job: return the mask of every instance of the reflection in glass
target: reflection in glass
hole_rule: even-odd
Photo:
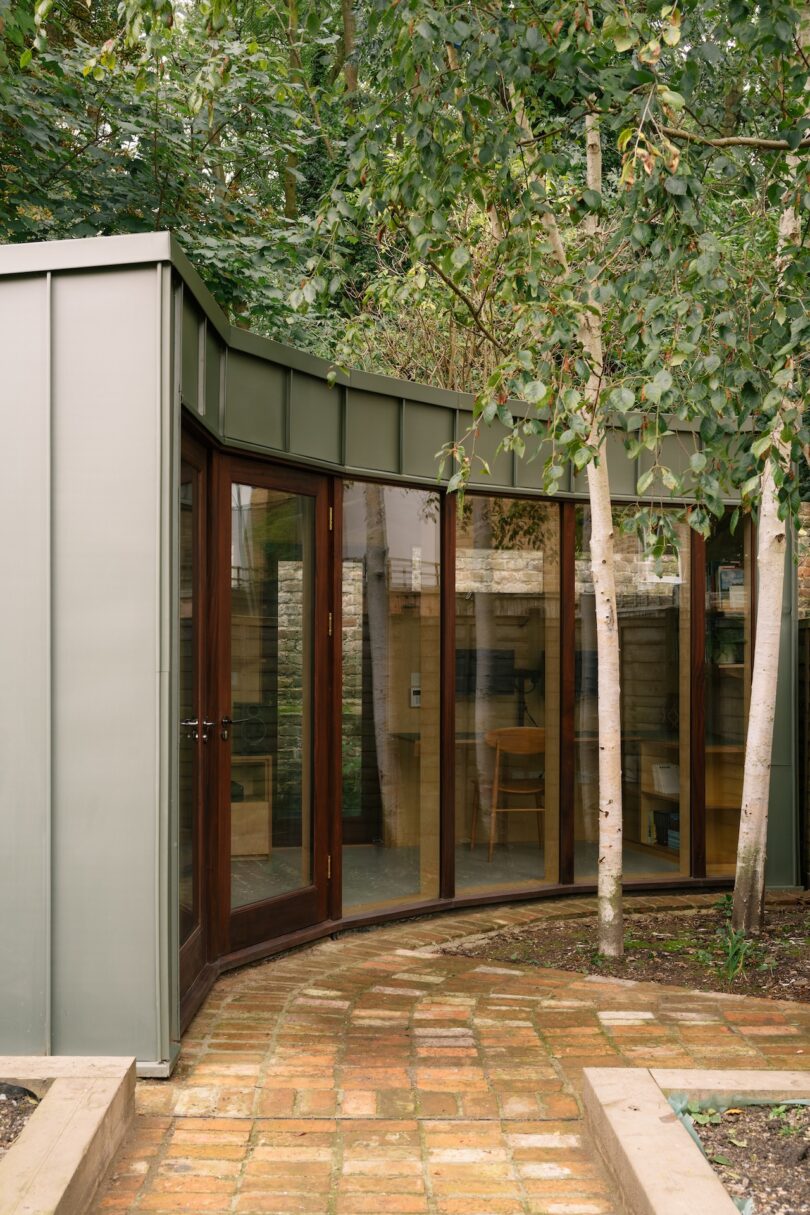
[[[251,485],[233,484],[231,506],[231,682],[232,686],[231,767],[231,906],[235,908],[299,889],[312,882],[312,696],[314,500],[308,497]]]
[[[741,526],[732,534],[729,514],[716,527],[706,544],[705,717],[706,864],[709,875],[730,875],[734,872],[742,795],[745,735],[747,723],[750,676],[749,570],[746,558],[745,528]]]
[[[180,591],[179,596],[179,718],[181,722],[195,720],[197,711],[196,628],[196,607],[195,603],[196,569],[195,484],[193,472],[184,465],[180,487],[179,556]],[[196,881],[197,863],[197,747],[195,728],[180,726],[179,734],[179,928],[181,945],[190,937],[199,920],[199,894]]]
[[[559,763],[559,508],[553,504],[470,495],[458,511],[456,541],[456,890],[462,892],[518,888],[558,881],[559,831],[558,769]]]
[[[361,483],[344,484],[342,592],[343,661],[343,908],[348,912],[438,896],[440,617],[440,503],[437,493]]]
[[[690,683],[689,660],[689,528],[681,528],[679,551],[657,562],[646,558],[636,537],[621,532],[622,509],[614,507],[616,592],[619,624],[622,747],[623,865],[626,879],[672,877],[689,873],[690,773],[689,749]],[[575,881],[593,883],[598,877],[598,768],[597,665],[595,604],[589,554],[590,508],[577,506],[575,572],[576,581],[575,734]]]

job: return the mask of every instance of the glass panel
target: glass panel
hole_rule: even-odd
[[[474,496],[468,497],[458,512],[456,570],[456,887],[459,892],[510,889],[557,882],[559,861],[559,507],[546,503]]]
[[[244,484],[233,484],[231,504],[231,678],[232,682],[231,839],[231,906],[235,908],[308,886],[312,880],[312,809],[314,500],[308,497]]]
[[[196,600],[198,554],[196,545],[195,478],[193,471],[183,466],[180,490],[180,534],[179,555],[180,577],[179,612],[179,717],[181,722],[193,721],[197,717],[196,624],[197,605]],[[181,945],[189,938],[199,921],[199,892],[197,886],[197,850],[199,845],[197,825],[197,731],[194,727],[179,725],[179,924]]]
[[[344,489],[342,592],[343,621],[343,908],[347,913],[438,896],[439,823],[440,551],[440,502],[437,493],[349,482]]]
[[[620,532],[624,511],[614,507],[616,585],[620,640],[620,671],[622,734],[623,861],[625,880],[667,878],[690,873],[690,672],[689,668],[690,592],[689,587],[690,543],[688,526],[681,527],[679,552],[656,562],[645,557],[637,538]],[[575,881],[596,883],[598,861],[598,750],[596,621],[589,548],[590,512],[586,506],[576,507],[575,786]]]
[[[732,535],[728,515],[717,527],[706,543],[705,719],[706,862],[708,875],[733,875],[739,828],[750,678],[750,574],[747,557],[746,528],[741,525]]]

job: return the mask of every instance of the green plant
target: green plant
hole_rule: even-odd
[[[728,922],[721,935],[722,959],[720,966],[721,972],[728,981],[732,981],[742,973],[745,968],[746,962],[753,947],[753,941],[745,935],[744,931],[735,931]]]
[[[691,1102],[686,1105],[686,1112],[694,1123],[699,1126],[712,1125],[720,1124],[722,1120],[722,1116],[717,1110],[712,1107],[703,1108],[699,1103]]]

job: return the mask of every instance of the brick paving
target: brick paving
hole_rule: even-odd
[[[220,979],[184,1038],[179,1064],[171,1081],[138,1083],[136,1125],[119,1153],[93,1213],[127,1212],[298,1215],[620,1215],[621,1208],[581,1118],[581,1070],[588,1065],[810,1069],[810,1006],[705,993],[448,956],[430,950],[450,939],[541,919],[593,911],[594,900],[583,899],[496,908],[404,922],[318,944]],[[633,898],[633,907],[696,906],[717,896]]]

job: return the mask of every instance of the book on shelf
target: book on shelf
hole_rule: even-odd
[[[670,797],[678,797],[680,785],[679,776],[679,764],[663,762],[653,764],[651,770],[653,790],[657,793]]]

